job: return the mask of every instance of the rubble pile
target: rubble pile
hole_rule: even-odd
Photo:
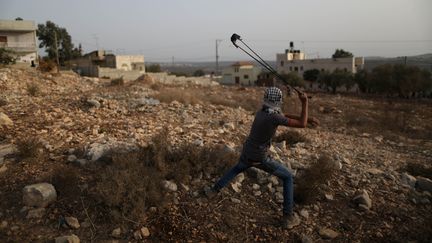
[[[198,147],[223,145],[226,151],[238,153],[249,131],[254,115],[250,110],[203,101],[196,104],[189,104],[176,101],[165,103],[154,98],[159,91],[145,82],[135,81],[113,86],[109,80],[81,77],[73,73],[48,74],[32,70],[0,68],[0,196],[0,238],[9,241],[43,241],[70,242],[111,240],[148,241],[160,242],[171,241],[291,241],[314,242],[328,239],[343,241],[430,241],[432,236],[431,224],[432,212],[432,175],[413,173],[405,169],[408,162],[431,166],[432,143],[426,139],[414,139],[408,136],[391,137],[372,131],[366,134],[364,125],[355,127],[340,121],[347,112],[347,102],[354,102],[359,106],[369,107],[372,101],[338,96],[318,95],[310,102],[311,114],[321,120],[321,127],[297,130],[307,140],[295,143],[284,141],[274,143],[270,150],[272,155],[286,165],[296,176],[325,153],[331,158],[337,172],[318,193],[317,199],[308,205],[296,204],[295,210],[301,223],[288,231],[275,223],[281,214],[282,186],[277,178],[253,168],[239,176],[212,201],[201,195],[204,188],[211,186],[217,178],[210,175],[191,175],[192,180],[182,183],[169,178],[161,178],[161,190],[165,190],[170,199],[167,206],[151,206],[141,222],[119,216],[124,223],[103,221],[102,213],[89,206],[92,199],[83,194],[66,195],[64,188],[55,188],[51,183],[57,169],[78,171],[78,186],[82,193],[92,186],[94,167],[108,153],[134,151],[151,143],[154,136],[164,129],[168,129],[167,146],[193,144]],[[43,156],[36,160],[19,158],[15,144],[29,138],[37,138],[43,146]],[[239,89],[216,86],[199,88],[205,94],[218,94],[228,100],[242,91],[245,97],[260,95],[260,88]],[[280,128],[278,134],[289,132],[293,129]],[[431,107],[421,106],[425,109],[432,114]],[[39,87],[35,92],[29,85]]]

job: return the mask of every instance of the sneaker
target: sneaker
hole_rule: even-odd
[[[282,218],[282,226],[287,229],[291,229],[299,225],[301,221],[297,213],[293,213],[293,214],[284,215]]]

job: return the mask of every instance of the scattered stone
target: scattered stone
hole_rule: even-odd
[[[259,185],[254,183],[252,186],[253,190],[259,190],[260,188],[260,186]]]
[[[142,227],[140,230],[142,236],[144,237],[148,237],[150,236],[150,232],[148,228],[146,227]]]
[[[432,180],[429,179],[424,177],[419,176],[418,178],[417,176],[417,184],[416,184],[419,190],[426,191],[432,193]]]
[[[273,176],[269,176],[271,177],[268,177],[268,181],[274,186],[275,186],[279,185],[279,181],[277,177]]]
[[[138,230],[134,232],[134,239],[139,240],[143,239],[142,238],[142,236],[140,230]]]
[[[367,170],[367,172],[373,175],[376,175],[383,174],[383,171],[376,168],[371,168]]]
[[[334,200],[334,196],[330,194],[325,194],[325,198],[329,201],[333,201]]]
[[[306,219],[308,219],[309,215],[308,211],[306,209],[302,209],[299,213],[300,215]]]
[[[366,190],[363,190],[360,194],[354,197],[353,201],[359,205],[360,204],[364,205],[365,206],[369,209],[370,209],[372,205],[372,201],[369,196]]]
[[[415,188],[416,183],[417,179],[413,176],[412,176],[407,173],[403,173],[401,176],[401,182],[406,185],[407,185],[412,188]]]
[[[55,189],[53,185],[48,183],[41,183],[37,184],[29,185],[23,188],[23,201],[26,206],[45,207],[56,200],[57,196],[56,190]]]
[[[90,106],[97,108],[100,108],[101,105],[100,102],[94,99],[88,99],[87,102]]]
[[[231,200],[233,203],[240,204],[241,202],[242,201],[236,198],[231,198]]]
[[[254,193],[254,196],[258,196],[262,195],[262,192],[258,190],[259,191],[254,191],[253,195]]]
[[[66,224],[73,229],[77,229],[81,227],[80,226],[78,219],[74,217],[65,217]]]
[[[174,192],[178,190],[178,188],[177,184],[172,181],[164,180],[163,182],[162,180],[162,185],[166,190]]]
[[[237,182],[235,183],[231,183],[231,186],[233,190],[237,193],[241,192],[241,188],[240,190],[241,184]]]
[[[0,126],[11,126],[13,125],[13,121],[5,114],[2,112],[0,112]]]
[[[26,217],[28,219],[35,219],[42,218],[44,215],[46,210],[44,209],[46,208],[35,208],[37,209],[32,209],[28,211],[28,213]]]
[[[55,243],[80,243],[80,239],[74,234],[67,236],[63,236],[55,238]]]
[[[237,175],[234,181],[238,183],[242,183],[244,181],[245,177],[244,173],[241,173]]]
[[[327,239],[333,239],[337,237],[338,237],[339,233],[331,229],[327,228],[322,228],[319,230],[319,234],[322,238]]]
[[[114,229],[111,233],[112,236],[116,238],[119,238],[120,237],[122,232],[121,229],[122,228],[118,228]]]
[[[77,159],[78,158],[74,155],[69,155],[67,159],[68,162],[75,162]]]

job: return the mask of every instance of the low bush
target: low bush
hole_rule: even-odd
[[[163,180],[173,180],[179,183],[189,181],[199,174],[219,174],[227,167],[234,163],[237,157],[235,154],[225,151],[223,147],[197,147],[196,145],[187,143],[177,146],[173,146],[170,142],[168,135],[168,131],[165,129],[154,137],[149,145],[138,150],[125,153],[120,153],[112,152],[111,159],[104,162],[106,162],[102,169],[98,169],[98,173],[94,190],[93,195],[100,204],[105,205],[105,211],[111,213],[112,220],[123,220],[125,218],[137,221],[141,221],[145,215],[146,211],[149,207],[154,206],[161,208],[166,204],[168,198],[166,193],[161,184]]]
[[[313,202],[319,196],[324,185],[329,181],[336,171],[334,161],[327,155],[322,155],[317,161],[313,163],[306,169],[295,178],[295,183],[296,181],[294,192],[294,198],[297,203],[306,204]]]
[[[38,70],[40,70],[42,72],[52,72],[57,70],[57,65],[54,61],[47,59],[49,60],[41,60],[39,63]]]
[[[39,139],[33,137],[29,137],[29,138],[22,139],[17,141],[16,144],[18,152],[18,155],[20,159],[39,159],[42,154],[43,150],[43,146]]]
[[[37,96],[40,92],[40,88],[38,84],[34,83],[29,83],[27,86],[27,91],[29,95],[33,96]]]
[[[124,85],[125,82],[124,81],[123,77],[119,77],[121,78],[112,79],[110,84],[113,86],[119,86]]]

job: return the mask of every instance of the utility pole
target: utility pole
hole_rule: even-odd
[[[216,45],[216,68],[215,75],[217,76],[219,72],[219,62],[218,47],[219,43],[223,40],[219,39],[216,39],[215,43]]]
[[[54,32],[54,40],[56,57],[57,67],[57,73],[59,73],[60,66],[59,59],[58,49],[57,40],[57,34],[55,30]]]

